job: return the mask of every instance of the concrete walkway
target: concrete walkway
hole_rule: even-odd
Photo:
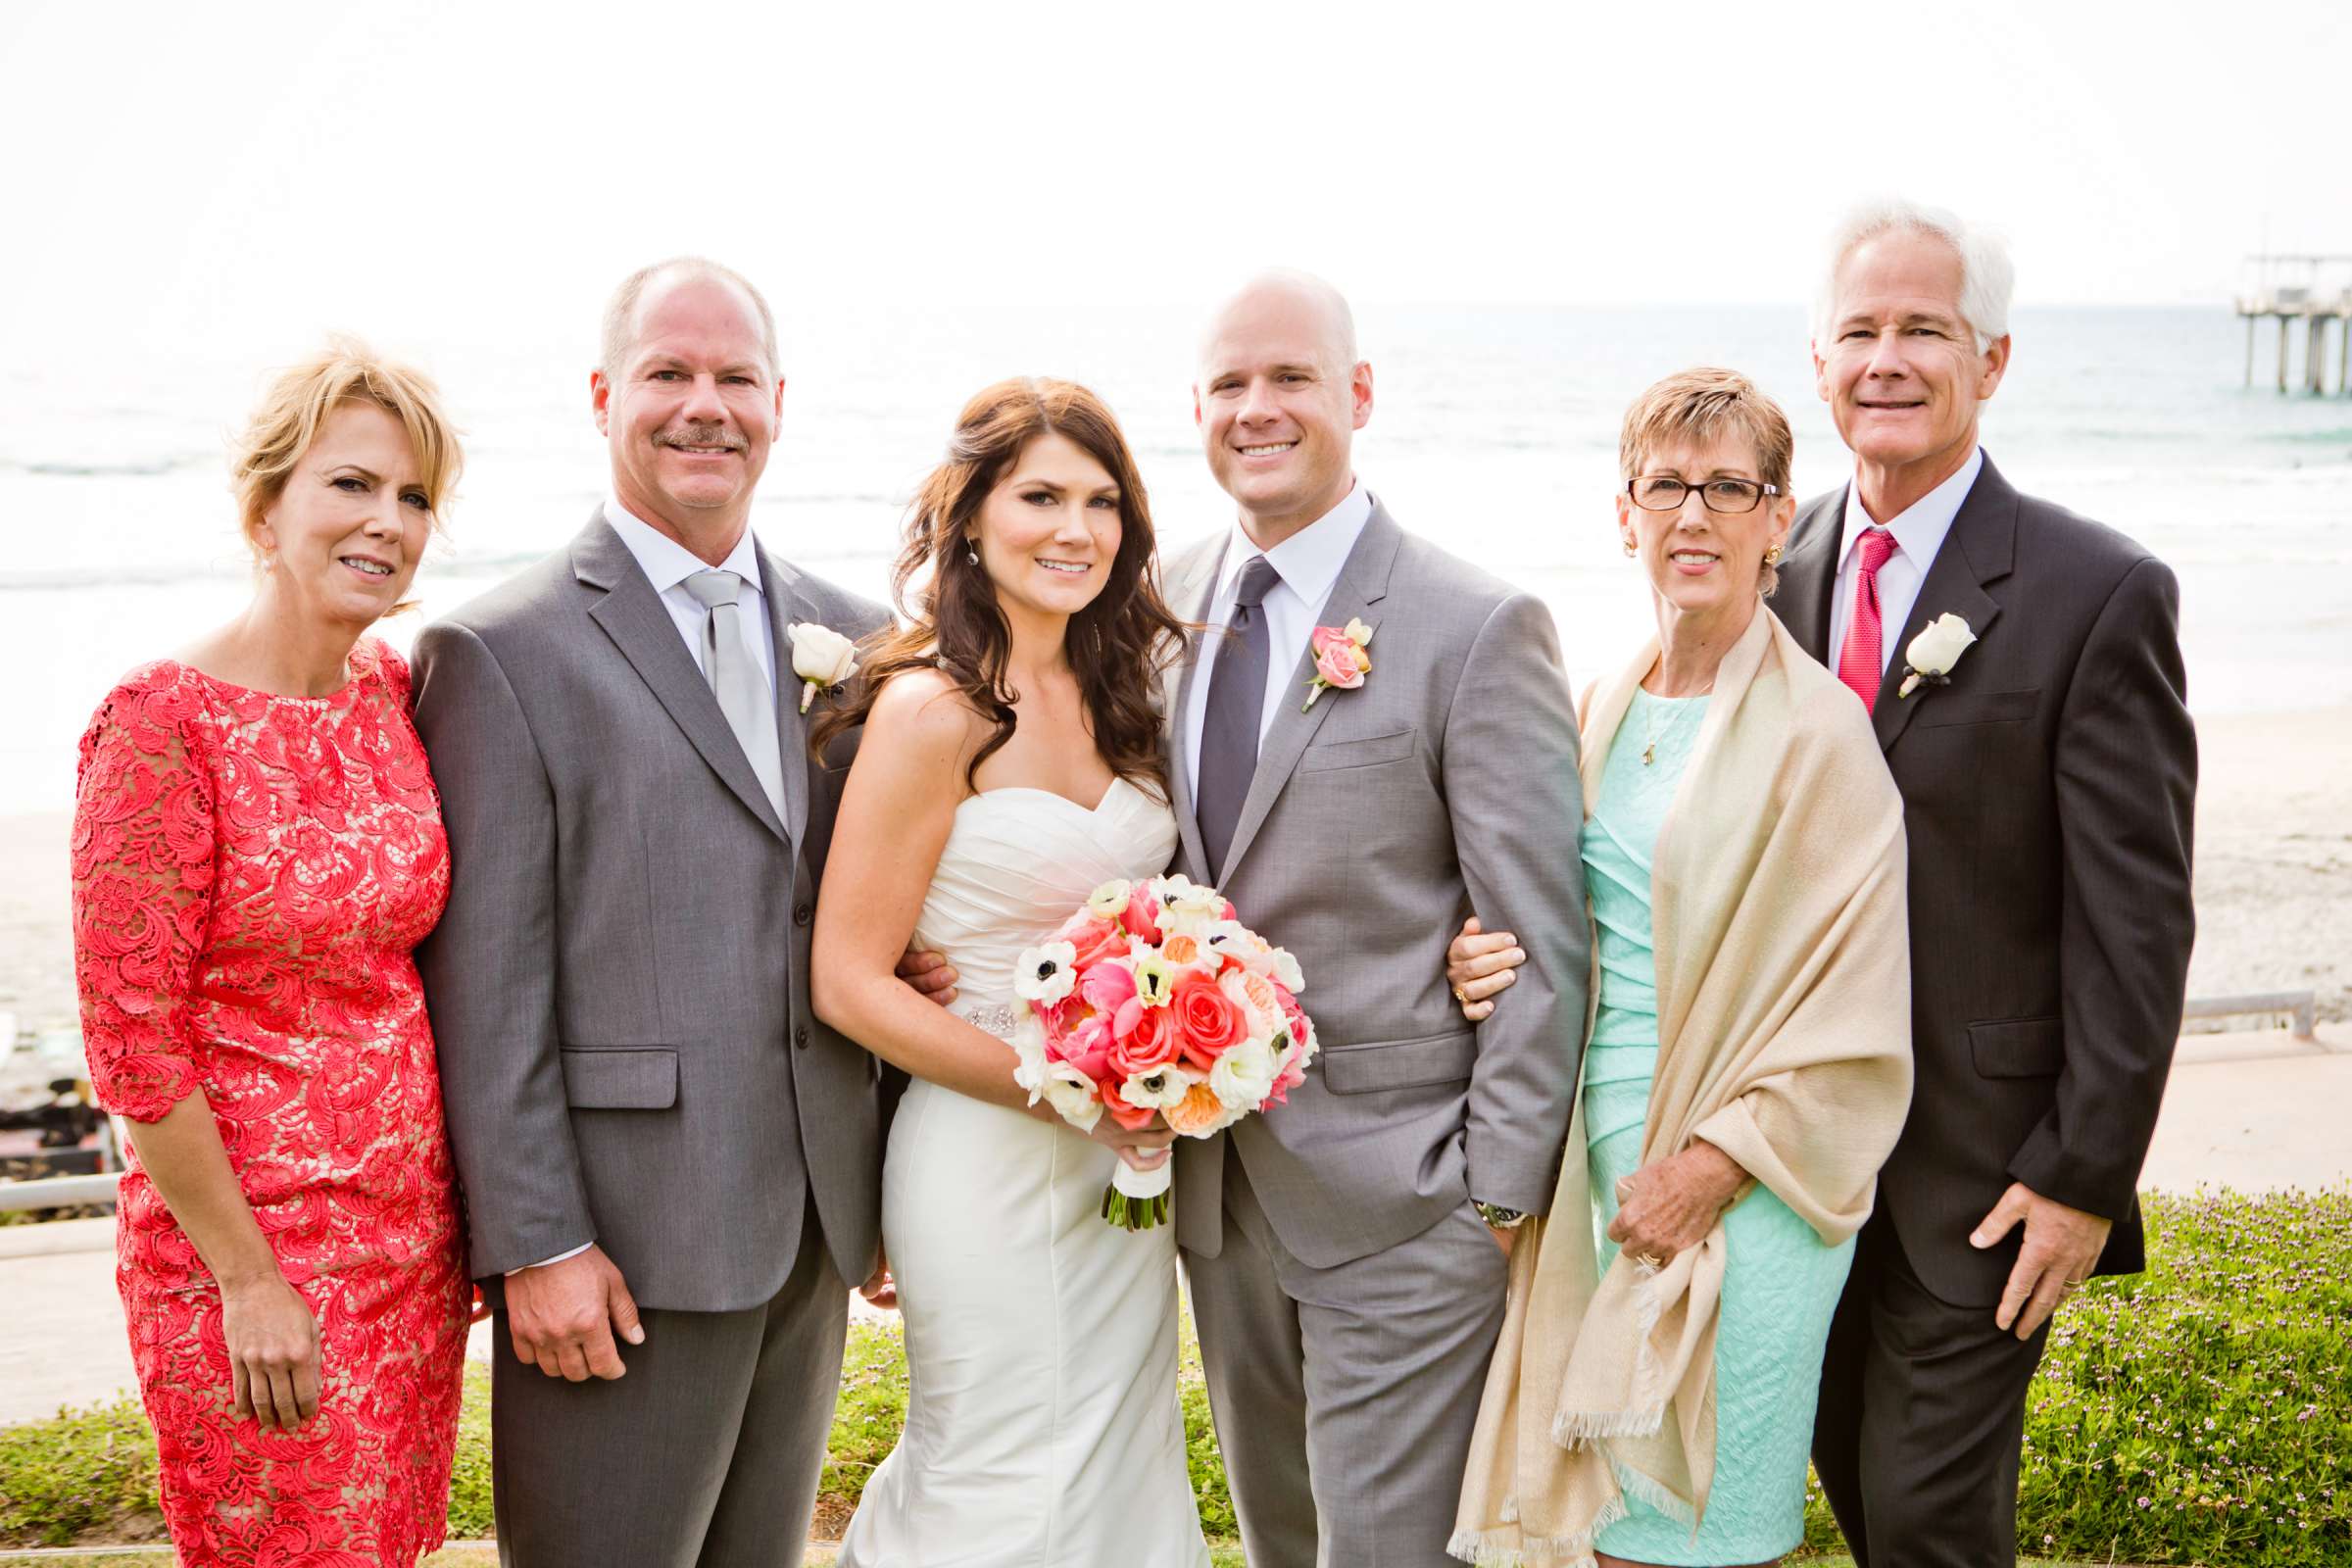
[[[2148,1189],[2186,1191],[2205,1184],[2249,1190],[2315,1189],[2352,1179],[2352,1142],[2341,1131],[2352,1115],[2352,1029],[2327,1024],[2317,1044],[2295,1042],[2283,1032],[2196,1036],[2182,1040],[2141,1184]],[[84,1405],[135,1387],[120,1302],[113,1283],[113,1221],[97,1219],[0,1228],[0,1424],[49,1416],[62,1405]],[[469,1353],[485,1362],[493,1351],[487,1326],[475,1329]],[[875,1316],[858,1301],[854,1316]]]

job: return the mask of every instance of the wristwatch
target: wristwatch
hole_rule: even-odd
[[[1475,1200],[1474,1206],[1480,1216],[1489,1227],[1497,1230],[1512,1230],[1523,1224],[1529,1216],[1525,1211]]]

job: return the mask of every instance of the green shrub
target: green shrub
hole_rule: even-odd
[[[2352,1560],[2352,1409],[2346,1398],[2347,1335],[2352,1335],[2352,1186],[2316,1194],[2148,1196],[2151,1266],[2145,1275],[2091,1284],[2061,1309],[2030,1402],[2020,1486],[2020,1545],[2030,1553],[2067,1560],[2268,1568],[2338,1568]],[[0,1544],[45,1545],[154,1535],[155,1446],[135,1399],[0,1430]],[[907,1392],[903,1343],[894,1323],[852,1326],[817,1514],[821,1523],[843,1522],[903,1427]],[[1181,1348],[1180,1384],[1190,1473],[1205,1533],[1229,1543],[1237,1532],[1189,1321]],[[450,1508],[453,1539],[492,1534],[487,1373],[469,1365]],[[1836,1552],[1843,1546],[1816,1483],[1809,1492],[1807,1549]]]
[[[2227,1564],[2241,1568],[2339,1568],[2352,1560],[2352,1406],[2346,1399],[2347,1335],[2352,1335],[2352,1187],[2318,1193],[2144,1195],[2151,1262],[2146,1274],[2093,1282],[2058,1311],[2029,1405],[2020,1478],[2020,1548],[2058,1558],[2153,1564]],[[1843,1544],[1817,1483],[1809,1481],[1807,1547],[1838,1550]]]
[[[36,1422],[0,1428],[0,1544],[59,1545],[93,1537],[152,1536],[158,1532],[156,1446],[136,1396],[125,1395],[109,1403]]]

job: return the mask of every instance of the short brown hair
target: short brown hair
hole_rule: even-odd
[[[1744,376],[1725,368],[1701,367],[1671,374],[1649,387],[1629,407],[1622,429],[1620,447],[1621,478],[1636,478],[1645,457],[1668,445],[1708,445],[1728,435],[1743,438],[1753,447],[1760,478],[1785,496],[1789,493],[1793,441],[1789,423],[1780,407]]]
[[[1647,455],[1673,445],[1705,446],[1728,436],[1745,439],[1754,451],[1759,477],[1784,499],[1790,494],[1793,440],[1789,423],[1779,406],[1744,376],[1724,368],[1700,367],[1670,374],[1645,390],[1628,409],[1620,436],[1620,476],[1629,481],[1637,477]],[[1759,589],[1768,598],[1778,589],[1778,567],[1768,559],[1761,568]]]
[[[436,383],[419,370],[380,357],[356,338],[336,335],[318,353],[274,374],[231,450],[231,485],[240,505],[240,528],[258,564],[264,557],[258,532],[331,412],[346,400],[373,404],[399,419],[407,432],[429,504],[435,532],[464,466],[458,432],[445,412]]]

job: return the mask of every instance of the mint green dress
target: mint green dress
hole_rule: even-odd
[[[1831,1318],[1852,1260],[1852,1241],[1831,1249],[1777,1197],[1757,1184],[1724,1217],[1728,1255],[1715,1349],[1716,1471],[1698,1532],[1629,1494],[1630,1514],[1597,1534],[1598,1550],[1633,1561],[1668,1565],[1748,1564],[1786,1554],[1802,1540],[1806,1471],[1821,1365]],[[1619,1250],[1602,1233],[1617,1211],[1616,1183],[1637,1169],[1659,1042],[1650,903],[1653,849],[1695,743],[1708,699],[1657,699],[1638,689],[1607,758],[1598,807],[1585,826],[1583,854],[1595,921],[1601,970],[1599,1003],[1585,1061],[1586,1118],[1595,1244],[1604,1272]],[[1654,737],[1654,762],[1644,766],[1641,755]]]

